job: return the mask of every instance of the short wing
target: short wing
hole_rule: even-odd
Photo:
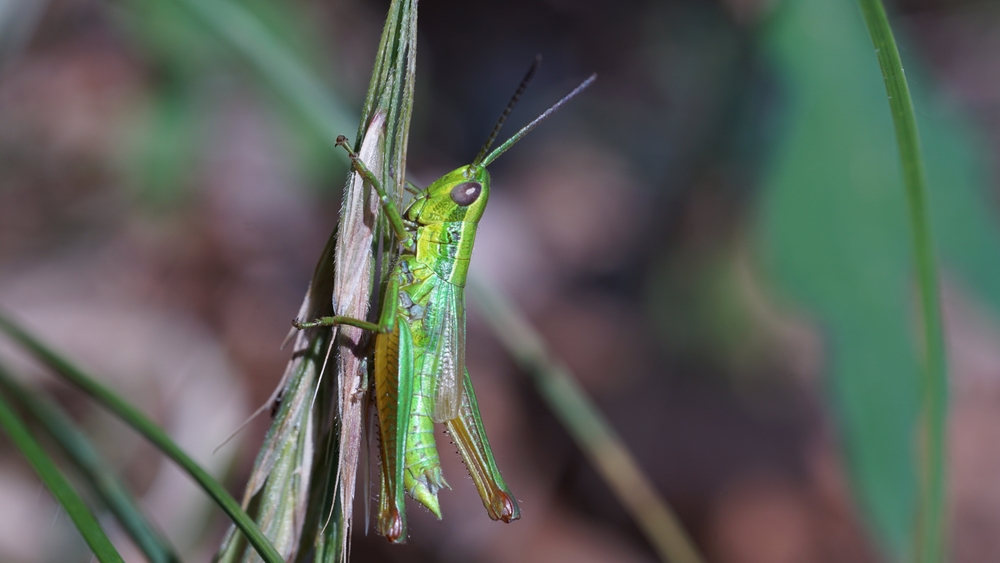
[[[433,421],[444,422],[459,416],[463,392],[463,374],[465,370],[465,344],[466,316],[463,289],[448,283],[440,283],[431,296],[423,326],[430,336],[428,352],[431,356],[424,364],[429,376],[435,381]]]

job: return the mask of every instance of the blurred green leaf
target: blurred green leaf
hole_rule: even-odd
[[[670,252],[650,273],[647,312],[655,322],[653,326],[660,335],[664,346],[671,354],[689,358],[735,377],[756,375],[771,371],[768,363],[777,338],[773,328],[768,327],[748,294],[745,249],[738,245],[728,243],[707,248],[702,246],[682,252]]]
[[[221,42],[210,34],[189,15],[181,4],[172,0],[141,0],[128,3],[128,10],[122,12],[124,21],[131,30],[133,39],[141,45],[159,72],[179,77],[194,78],[223,63],[225,51]]]
[[[339,99],[330,94],[328,87],[318,78],[319,74],[301,62],[300,57],[257,16],[241,3],[230,0],[173,0],[219,39],[223,41],[237,54],[253,67],[286,102],[307,121],[318,127],[324,140],[334,150],[337,136],[352,129],[355,121]]]
[[[278,555],[273,546],[222,485],[192,459],[157,425],[136,408],[90,376],[77,366],[48,347],[5,315],[0,314],[0,330],[25,348],[61,377],[86,393],[145,437],[190,475],[233,521],[245,535],[263,559],[269,563],[283,563],[283,559]]]
[[[330,185],[333,173],[340,174],[347,168],[338,160],[328,158],[337,136],[353,130],[355,121],[337,95],[337,83],[315,69],[328,67],[329,48],[319,41],[320,34],[302,13],[272,0],[146,0],[129,3],[129,9],[123,13],[136,41],[142,45],[153,62],[153,100],[149,116],[141,125],[134,148],[133,173],[144,200],[154,205],[173,204],[182,196],[197,156],[202,152],[203,125],[209,109],[203,100],[225,103],[220,97],[228,95],[225,85],[220,91],[219,75],[229,72],[239,85],[240,74],[230,72],[241,62],[263,75],[266,82],[286,105],[277,114],[289,132],[282,141],[295,145],[291,153],[311,179],[319,185]]]
[[[18,383],[5,367],[0,364],[0,390],[12,397],[50,435],[66,454],[75,467],[118,520],[122,527],[152,563],[168,563],[181,561],[167,540],[158,532],[139,507],[137,502],[107,464],[88,439],[61,408],[49,400],[35,395]]]
[[[122,559],[100,526],[95,516],[78,495],[52,460],[30,434],[27,428],[0,393],[0,424],[40,477],[45,485],[66,511],[97,558],[102,563],[124,563]]]
[[[181,87],[163,87],[156,93],[147,117],[147,123],[138,133],[138,138],[129,148],[128,166],[134,177],[133,184],[138,188],[140,200],[153,207],[171,207],[181,201],[186,195],[196,157],[202,148],[200,143],[203,121],[192,102]]]
[[[781,289],[816,318],[827,334],[831,392],[852,480],[859,502],[884,547],[897,558],[905,558],[914,527],[916,502],[915,448],[920,386],[917,340],[913,256],[896,144],[881,74],[858,8],[850,1],[787,0],[766,31],[767,46],[786,74],[786,130],[766,180],[760,208],[764,261]],[[930,182],[933,228],[946,265],[956,265],[993,304],[1000,304],[1000,271],[996,268],[1000,237],[979,187],[982,171],[973,140],[916,79],[913,64],[908,65]]]

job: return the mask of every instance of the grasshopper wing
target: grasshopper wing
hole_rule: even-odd
[[[462,380],[465,369],[466,323],[466,316],[463,290],[449,283],[441,283],[430,300],[428,317],[433,320],[430,331],[432,335],[431,346],[432,359],[426,363],[430,370],[429,374],[435,382],[433,421],[444,422],[459,417],[464,389]]]

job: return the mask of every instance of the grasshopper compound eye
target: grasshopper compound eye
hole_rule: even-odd
[[[453,201],[457,204],[464,207],[472,204],[477,200],[481,193],[482,187],[480,183],[476,182],[465,182],[454,187],[450,194]]]

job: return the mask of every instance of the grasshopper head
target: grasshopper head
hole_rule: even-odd
[[[472,164],[457,169],[436,180],[409,208],[407,219],[422,224],[449,222],[460,222],[478,224],[488,200],[490,175],[485,168],[563,105],[590,85],[596,78],[596,73],[491,152],[489,151],[507,117],[510,113],[535,73],[540,63],[540,57],[536,57],[535,61],[505,109],[486,142]]]
[[[411,208],[407,218],[422,224],[445,222],[462,222],[478,224],[488,201],[490,177],[484,166],[473,164],[461,167],[441,177],[429,186],[419,202]]]

